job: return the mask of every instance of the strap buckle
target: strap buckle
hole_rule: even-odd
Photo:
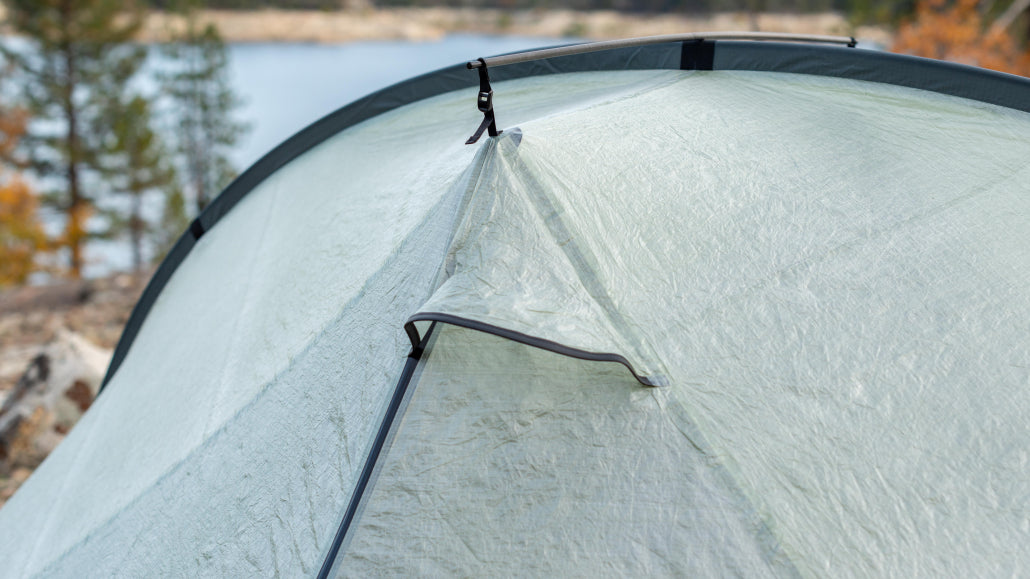
[[[466,144],[473,144],[477,142],[484,132],[488,131],[490,137],[498,136],[502,131],[497,130],[493,106],[493,91],[490,85],[490,81],[488,71],[484,59],[478,59],[481,65],[478,69],[480,84],[480,89],[477,98],[477,109],[484,114],[484,118],[476,131],[466,142]]]

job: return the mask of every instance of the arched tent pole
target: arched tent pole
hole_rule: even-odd
[[[499,82],[523,77],[559,73],[607,70],[656,69],[757,71],[802,74],[892,84],[969,99],[1030,113],[1030,78],[954,63],[870,50],[846,50],[842,46],[853,46],[853,38],[763,33],[692,33],[590,43],[484,58],[484,64],[499,67],[493,80]],[[129,318],[101,386],[101,394],[120,367],[158,296],[202,235],[213,228],[235,205],[275,171],[344,129],[396,108],[447,92],[474,88],[477,84],[467,71],[482,65],[477,60],[471,64],[458,64],[400,82],[338,109],[289,138],[241,174],[206,209],[176,243],[151,280]]]
[[[637,47],[672,42],[681,42],[713,40],[745,40],[814,43],[843,45],[856,48],[857,40],[853,37],[780,33],[742,32],[702,32],[700,33],[672,34],[584,43],[496,56],[469,61],[466,66],[470,69],[501,66],[551,58],[625,48]]]
[[[490,137],[497,137],[501,131],[497,130],[493,102],[493,91],[490,84],[489,67],[525,63],[552,58],[579,55],[602,51],[641,47],[659,44],[680,42],[684,47],[684,59],[689,59],[687,48],[694,45],[701,46],[712,40],[778,41],[783,42],[818,43],[856,47],[858,41],[853,37],[775,33],[745,32],[704,32],[698,33],[673,34],[574,44],[477,59],[466,63],[467,69],[479,71],[480,91],[477,97],[477,107],[485,116],[475,133],[464,143],[468,145],[476,143],[488,128]]]

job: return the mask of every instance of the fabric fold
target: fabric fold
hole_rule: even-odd
[[[409,334],[415,321],[435,320],[482,331],[566,355],[589,360],[614,361],[625,365],[640,383],[650,386],[668,385],[667,373],[655,352],[622,311],[599,272],[602,267],[592,247],[582,241],[565,218],[567,201],[546,185],[559,177],[555,175],[536,175],[521,158],[522,131],[514,129],[484,143],[479,176],[470,179],[471,188],[444,263],[441,284],[429,300],[408,320]]]

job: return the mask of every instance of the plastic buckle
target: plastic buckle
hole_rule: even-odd
[[[477,102],[478,110],[484,113],[493,110],[492,98],[493,96],[493,90],[488,91],[480,91],[478,97]]]

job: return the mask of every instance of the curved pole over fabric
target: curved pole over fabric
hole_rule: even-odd
[[[848,38],[725,32],[684,34],[591,43],[484,58],[485,65],[512,64],[516,66],[498,68],[495,78],[497,82],[530,76],[566,72],[633,69],[683,69],[684,45],[713,41],[713,70],[762,71],[826,76],[897,85],[970,99],[1030,113],[1030,79],[966,65],[879,51],[842,49],[839,45],[851,44]],[[323,117],[283,142],[236,178],[207,208],[184,233],[156,271],[128,320],[100,389],[101,394],[122,363],[145,319],[164,287],[202,235],[211,228],[256,186],[289,162],[343,130],[382,113],[449,91],[475,88],[478,84],[464,64],[458,64],[403,81],[365,96]],[[540,59],[558,55],[572,56],[542,63]],[[635,53],[631,60],[612,43]],[[785,42],[749,42],[745,40],[789,41]],[[475,60],[472,69],[482,65]]]
[[[701,32],[699,33],[671,34],[583,43],[484,58],[468,62],[466,66],[470,69],[485,67],[501,66],[549,58],[624,48],[643,46],[671,42],[714,40],[745,40],[820,43],[845,45],[853,48],[858,44],[854,37],[781,33],[743,32]]]

